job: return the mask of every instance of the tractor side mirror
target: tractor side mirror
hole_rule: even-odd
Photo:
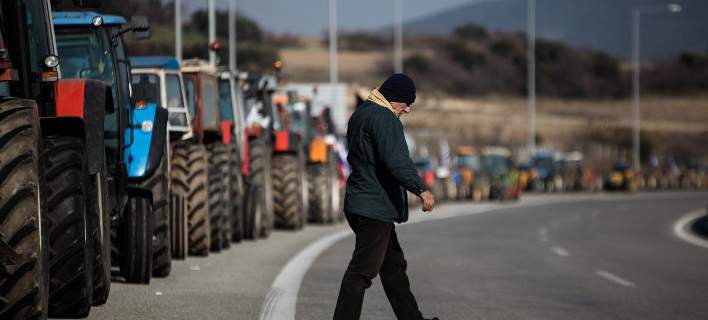
[[[148,20],[146,16],[132,16],[132,29],[134,36],[136,40],[142,40],[149,39],[151,36],[150,32],[150,28]]]
[[[74,0],[74,5],[81,8],[97,8],[101,7],[103,1],[99,0]]]

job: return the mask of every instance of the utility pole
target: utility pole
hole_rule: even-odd
[[[207,4],[208,6],[208,36],[209,46],[216,41],[216,19],[215,0],[208,0]],[[210,48],[209,53],[209,63],[212,65],[216,65],[216,54],[218,53]]]
[[[330,61],[330,75],[331,97],[331,107],[333,110],[336,106],[337,100],[336,89],[338,82],[337,38],[338,34],[337,29],[337,0],[329,0],[329,39]]]
[[[535,0],[528,0],[527,5],[527,17],[528,27],[527,38],[528,46],[527,58],[528,68],[527,72],[528,108],[528,145],[530,157],[532,156],[536,149],[536,57],[535,53],[536,31],[536,15]]]
[[[182,25],[181,0],[175,0],[174,4],[175,6],[174,11],[175,9],[175,19],[174,17],[175,24],[174,29],[175,27],[175,55],[177,60],[181,63],[183,58],[182,53]]]
[[[641,12],[639,8],[635,8],[632,12],[633,23],[632,28],[632,39],[633,73],[633,153],[632,151],[633,167],[638,173],[641,167],[640,154],[640,73],[641,64],[640,59],[640,26]]]
[[[680,13],[683,9],[681,4],[671,3],[667,5],[643,6],[636,7],[632,9],[632,35],[633,77],[633,145],[632,156],[633,168],[638,174],[641,169],[640,141],[641,121],[641,94],[640,90],[641,62],[641,16],[642,12],[659,14],[660,13],[668,12],[673,14]]]
[[[228,0],[228,21],[229,35],[228,33],[229,41],[229,70],[234,74],[237,70],[237,63],[236,38],[237,34],[236,25],[236,0]]]
[[[403,73],[403,35],[402,0],[394,0],[394,63],[394,67],[395,73]]]

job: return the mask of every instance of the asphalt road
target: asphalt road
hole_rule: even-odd
[[[683,214],[705,206],[708,201],[707,195],[677,195],[648,194],[635,196],[613,195],[590,197],[584,200],[500,209],[495,211],[400,227],[397,231],[407,257],[412,287],[426,316],[435,315],[444,320],[451,319],[708,319],[708,250],[682,241],[673,234],[672,225]],[[305,278],[298,298],[297,319],[331,319],[341,276],[353,248],[353,241],[351,237],[328,249],[313,265]],[[378,280],[367,292],[362,319],[395,319]]]
[[[461,203],[443,206],[431,216],[414,215],[414,221],[436,216],[446,218],[398,226],[397,231],[406,255],[413,289],[425,314],[452,319],[708,319],[708,250],[682,241],[673,234],[672,224],[684,214],[708,204],[708,193],[657,193],[636,195],[612,194],[529,196],[517,203],[484,205]],[[174,263],[171,277],[165,279],[155,279],[147,286],[113,283],[108,304],[91,310],[91,319],[258,319],[271,284],[291,258],[314,241],[347,228],[342,224],[333,226],[309,226],[302,232],[275,232],[269,240],[238,244],[225,252],[213,254],[208,258],[192,258]],[[306,273],[297,296],[296,319],[306,320],[331,319],[341,278],[353,248],[353,237],[346,236],[320,255]],[[377,279],[366,295],[363,319],[395,319]]]

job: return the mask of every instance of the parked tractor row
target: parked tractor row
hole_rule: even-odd
[[[327,112],[314,112],[308,99],[280,89],[276,75],[256,75],[230,70],[199,60],[178,61],[170,56],[128,57],[124,38],[149,39],[149,27],[145,17],[133,17],[130,22],[121,17],[91,12],[52,12],[52,5],[60,5],[62,1],[2,0],[0,7],[0,319],[80,318],[88,316],[92,306],[104,304],[109,298],[111,281],[118,279],[130,283],[149,283],[152,277],[168,277],[173,259],[183,259],[189,255],[204,256],[227,249],[235,242],[268,237],[274,228],[301,229],[309,222],[330,223],[340,220],[344,158]],[[97,1],[75,0],[78,7],[96,7]]]

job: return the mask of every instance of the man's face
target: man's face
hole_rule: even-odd
[[[411,110],[411,104],[409,104],[401,102],[391,102],[391,104],[395,113],[397,117],[401,117],[402,115],[410,112]]]

